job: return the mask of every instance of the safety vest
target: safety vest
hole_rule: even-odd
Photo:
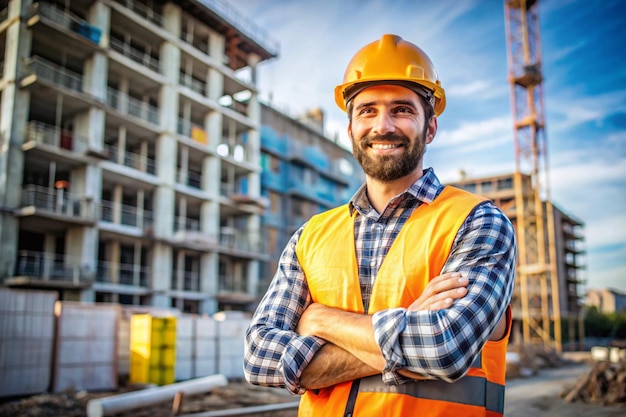
[[[503,416],[506,360],[505,360],[509,329],[502,340],[487,343],[464,377],[453,383],[437,380],[419,380],[395,386],[383,384],[381,374],[319,390],[305,392],[299,405],[299,417],[366,416],[378,417],[385,416],[401,417],[408,416],[444,417]],[[431,279],[439,275],[448,257],[458,230],[475,206],[485,200],[462,190],[447,186],[433,202],[421,204],[407,220],[392,245],[380,268],[373,286],[368,315],[387,308],[407,307],[418,298]],[[354,221],[346,204],[337,208],[312,217],[304,228],[296,248],[297,255],[305,273],[313,301],[352,312],[364,313],[359,281],[354,242]]]

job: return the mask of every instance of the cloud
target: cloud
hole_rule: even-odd
[[[259,89],[262,97],[294,116],[314,107],[321,107],[325,113],[327,135],[332,138],[336,133],[347,147],[346,115],[333,102],[333,88],[341,80],[346,64],[359,48],[386,33],[395,33],[423,47],[436,66],[447,94],[448,106],[440,122],[438,136],[426,154],[443,182],[457,181],[462,168],[471,178],[508,173],[514,171],[513,128],[510,107],[506,44],[502,3],[496,8],[491,2],[447,0],[427,3],[405,0],[390,2],[366,0],[299,2],[284,0],[237,0],[236,7],[282,44],[279,58],[258,66]],[[608,0],[598,3],[575,0],[541,2],[540,8],[546,114],[546,134],[549,151],[552,198],[560,208],[585,222],[589,255],[589,274],[597,285],[626,276],[625,253],[609,249],[608,243],[626,242],[620,231],[624,229],[623,211],[626,206],[626,129],[624,125],[626,110],[626,74],[622,51],[624,42],[623,19],[624,0]],[[612,264],[614,273],[601,268]]]
[[[556,116],[555,122],[551,122],[548,129],[554,132],[566,131],[588,122],[595,121],[600,128],[603,124],[603,121],[612,115],[626,112],[626,89],[616,90],[604,93],[595,94],[591,96],[583,94],[575,89],[570,89],[564,88],[558,96],[553,95],[548,104],[548,111]]]
[[[506,82],[497,79],[494,83],[484,80],[478,80],[470,82],[466,84],[460,83],[452,84],[446,88],[446,96],[448,100],[459,100],[470,101],[474,106],[478,103],[483,105],[490,100],[501,100],[508,104],[510,91],[508,84]],[[507,106],[505,109],[509,110]]]
[[[464,122],[457,128],[452,130],[446,129],[442,129],[438,134],[437,140],[433,142],[432,147],[437,147],[444,146],[448,147],[453,146],[468,146],[466,145],[481,146],[499,143],[505,140],[512,141],[512,122],[510,117],[501,116],[473,122]],[[493,141],[494,137],[498,140]]]

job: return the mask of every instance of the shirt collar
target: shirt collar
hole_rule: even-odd
[[[399,196],[405,193],[405,197],[417,198],[420,202],[430,204],[436,198],[443,188],[437,176],[432,168],[428,168],[423,171],[423,175],[408,188],[404,192],[399,194]],[[350,199],[348,204],[351,216],[353,215],[355,210],[364,215],[372,209],[366,193],[367,185],[363,184]]]

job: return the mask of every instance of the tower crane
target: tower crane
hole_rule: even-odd
[[[539,0],[504,0],[508,63],[508,75],[514,130],[515,160],[516,166],[514,175],[516,226],[518,242],[517,289],[514,298],[514,311],[521,312],[522,342],[526,344],[542,344],[561,353],[562,345],[559,280],[556,264],[557,257],[555,243],[554,210],[551,204],[546,141],[539,18]]]

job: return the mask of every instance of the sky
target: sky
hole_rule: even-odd
[[[347,144],[347,116],[334,104],[333,89],[340,83],[349,60],[360,48],[387,33],[395,34],[421,47],[433,61],[446,92],[447,108],[440,118],[437,136],[427,150],[424,164],[433,167],[443,183],[459,180],[461,169],[470,177],[504,174],[515,171],[514,131],[510,100],[504,7],[504,0],[445,0],[428,2],[417,0],[315,0],[239,0],[229,3],[280,44],[279,56],[258,66],[257,77],[260,99],[294,116],[319,106],[325,113],[326,134]],[[546,118],[545,134],[549,167],[549,187],[553,203],[569,215],[583,222],[586,252],[581,278],[587,280],[582,289],[611,287],[626,293],[626,49],[626,0],[541,0],[539,8],[542,60],[544,109]]]

